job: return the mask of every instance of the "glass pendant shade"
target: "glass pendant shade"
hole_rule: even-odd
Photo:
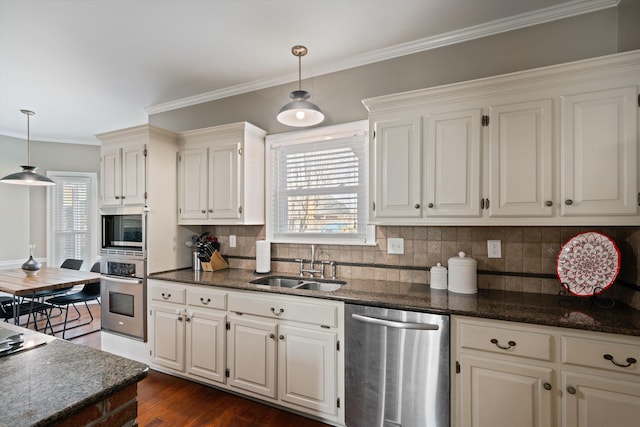
[[[6,176],[0,180],[0,182],[11,184],[37,186],[51,186],[55,185],[55,182],[45,176],[41,175],[36,172],[37,166],[22,165],[22,172],[17,172]],[[27,110],[19,110],[27,116],[27,162],[30,163],[30,136],[29,117],[35,114],[33,111]]]
[[[299,90],[291,92],[290,96],[293,100],[281,108],[277,116],[277,120],[282,123],[289,126],[300,127],[311,126],[319,123],[323,121],[325,116],[321,111],[318,106],[307,100],[310,96],[309,93],[303,90]]]

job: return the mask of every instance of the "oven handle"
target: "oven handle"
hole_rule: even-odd
[[[143,279],[137,278],[124,278],[126,277],[107,275],[103,274],[102,277],[111,282],[115,282],[129,284],[141,284],[143,283]]]
[[[372,317],[359,315],[360,314],[352,314],[352,319],[368,323],[401,329],[428,330],[439,330],[439,325],[435,324],[421,323],[407,322],[395,321],[391,320]]]

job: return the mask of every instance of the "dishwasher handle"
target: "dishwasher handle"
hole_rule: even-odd
[[[401,329],[426,330],[438,330],[440,325],[434,324],[424,323],[404,322],[365,316],[357,314],[352,314],[352,318],[359,321],[378,325]]]

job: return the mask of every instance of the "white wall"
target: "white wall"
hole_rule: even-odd
[[[29,257],[29,243],[36,243],[35,257],[41,260],[46,259],[46,187],[33,187],[4,184],[0,184],[0,266],[18,266]],[[100,173],[100,147],[96,145],[83,145],[36,141],[31,141],[31,164],[38,167],[38,173],[45,175],[47,170],[88,172]],[[20,166],[26,164],[27,144],[25,140],[0,135],[0,177],[21,170]]]

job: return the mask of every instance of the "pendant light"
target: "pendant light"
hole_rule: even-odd
[[[324,115],[318,107],[307,99],[311,96],[307,91],[301,90],[301,57],[306,55],[308,51],[305,46],[297,45],[292,47],[292,54],[298,57],[299,63],[299,86],[298,90],[291,92],[290,96],[293,100],[282,107],[277,116],[277,120],[285,125],[297,127],[303,127],[316,125],[324,120]]]
[[[39,186],[51,186],[55,185],[55,182],[45,176],[36,173],[37,167],[28,165],[21,166],[23,170],[6,176],[0,180],[0,182],[11,184]],[[33,111],[22,109],[21,112],[27,116],[27,163],[30,163],[30,116],[35,114]]]

